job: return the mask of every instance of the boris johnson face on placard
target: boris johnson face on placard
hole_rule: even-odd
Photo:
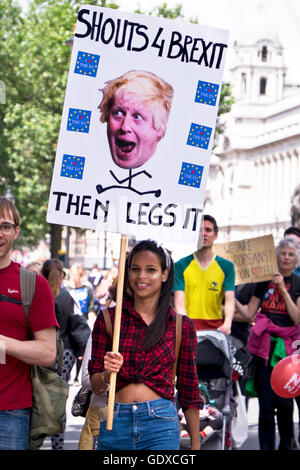
[[[129,169],[137,168],[147,162],[155,152],[159,141],[164,136],[173,92],[172,88],[159,78],[148,72],[129,72],[118,79],[110,81],[102,92],[104,96],[100,106],[102,122],[107,122],[107,134],[112,158],[115,164],[122,168]]]
[[[137,100],[134,96],[127,98],[124,95],[117,98],[114,105],[110,110],[107,131],[111,154],[114,161],[117,165],[123,168],[137,168],[144,164],[155,152],[157,144],[162,136],[162,132],[155,129],[153,111],[152,106]]]

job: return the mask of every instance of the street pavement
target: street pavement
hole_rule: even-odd
[[[84,422],[84,418],[71,416],[71,407],[74,396],[75,396],[81,386],[72,384],[72,376],[71,376],[69,396],[67,403],[67,422],[65,434],[65,450],[77,450],[81,430]],[[258,403],[256,398],[251,398],[248,403],[248,438],[239,450],[259,450],[258,435],[258,428],[257,424],[258,420]],[[40,450],[51,450],[51,442],[50,438],[47,438]],[[297,413],[295,408],[294,421],[296,424],[298,420]],[[278,442],[278,432],[277,434],[277,444]]]

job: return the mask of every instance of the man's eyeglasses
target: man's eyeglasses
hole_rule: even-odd
[[[0,224],[0,232],[1,230],[3,234],[10,234],[15,228],[16,230],[16,225],[8,222],[5,222]]]

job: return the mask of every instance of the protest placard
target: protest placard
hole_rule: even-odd
[[[228,32],[182,21],[130,13],[91,5],[83,5],[79,11],[74,38],[73,48],[49,201],[47,222],[77,227],[133,235],[138,238],[193,242],[197,240],[200,226],[221,87],[228,37]]]
[[[230,242],[219,244],[215,244],[213,248],[214,252],[219,255],[230,260],[234,263],[236,274],[236,285],[247,283],[266,281],[270,280],[273,274],[278,271],[276,251],[274,245],[274,240],[272,235],[265,236],[237,241]]]
[[[92,5],[82,5],[78,13],[68,80],[48,206],[47,222],[121,234],[120,257],[113,343],[113,352],[118,350],[121,311],[123,278],[127,235],[134,235],[137,239],[148,238],[164,241],[196,242],[199,233],[222,81],[228,37],[228,32],[191,23],[124,12]],[[108,406],[107,428],[111,430],[116,376],[111,373]]]

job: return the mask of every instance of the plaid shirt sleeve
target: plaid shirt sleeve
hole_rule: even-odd
[[[196,353],[197,341],[195,328],[191,319],[187,316],[183,316],[182,327],[182,335],[180,351],[177,368],[177,383],[179,403],[183,409],[190,408],[203,409],[203,402],[199,395],[198,381],[196,363]]]

